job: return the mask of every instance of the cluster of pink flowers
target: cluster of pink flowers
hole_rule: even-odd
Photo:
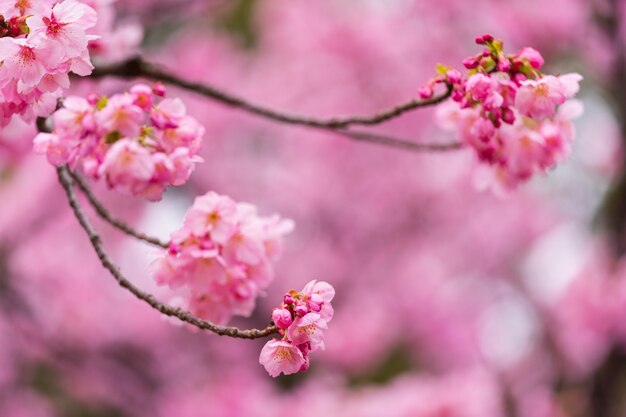
[[[334,311],[331,302],[335,294],[334,288],[326,282],[313,280],[308,283],[301,292],[291,290],[284,297],[283,301],[279,307],[273,310],[272,319],[282,338],[269,340],[262,349],[259,360],[272,377],[277,377],[281,372],[287,375],[307,370],[309,366],[309,353],[324,347],[323,335],[327,327],[327,323],[332,319]]]
[[[181,290],[182,306],[196,316],[221,324],[228,322],[234,315],[249,316],[254,308],[256,299],[273,280],[273,263],[282,253],[282,237],[293,229],[293,222],[275,215],[268,217],[259,217],[255,206],[245,203],[238,203],[227,197],[211,192],[197,198],[185,217],[183,227],[172,234],[169,250],[153,262],[152,268],[156,283]]]
[[[142,196],[153,201],[160,200],[166,187],[181,185],[187,181],[196,163],[202,160],[197,156],[200,149],[204,129],[193,117],[187,116],[185,106],[180,99],[156,100],[165,95],[165,88],[159,83],[151,88],[142,83],[131,88],[129,92],[108,97],[91,96],[86,99],[74,96],[65,98],[62,107],[53,114],[54,128],[53,133],[40,133],[35,139],[34,149],[37,153],[46,154],[49,162],[56,166],[67,164],[73,169],[80,163],[85,173],[95,179],[104,178],[109,187],[129,194]]]
[[[477,38],[476,42],[487,47],[482,53],[464,60],[464,65],[469,71],[465,77],[457,70],[443,66],[438,67],[438,75],[419,91],[423,98],[432,97],[434,85],[438,83],[446,84],[451,90],[453,102],[441,105],[439,115],[442,126],[458,132],[460,140],[474,149],[480,161],[488,168],[485,185],[504,192],[529,179],[536,173],[544,173],[569,155],[574,134],[574,129],[571,120],[582,113],[582,103],[571,99],[578,91],[582,76],[572,73],[558,76],[544,75],[539,71],[545,62],[539,52],[529,47],[524,48],[516,54],[504,54],[501,42],[488,34]]]
[[[88,51],[88,42],[98,37],[87,33],[97,22],[96,12],[90,7],[75,0],[66,0],[59,2],[51,0],[28,1],[24,0],[0,0],[0,126],[6,126],[13,116],[17,114],[27,121],[31,121],[37,116],[47,116],[54,110],[62,90],[69,87],[69,72],[84,76],[89,75],[93,70]]]

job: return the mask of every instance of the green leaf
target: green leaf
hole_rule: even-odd
[[[120,132],[118,131],[113,131],[106,135],[105,142],[107,144],[112,144],[118,141],[122,136]]]
[[[102,110],[108,103],[108,97],[104,96],[100,98],[96,104],[96,109],[98,110]]]

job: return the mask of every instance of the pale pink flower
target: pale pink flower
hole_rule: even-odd
[[[37,85],[46,73],[45,61],[49,58],[48,54],[32,45],[28,39],[17,39],[6,37],[0,39],[0,61],[4,62],[0,68],[0,86],[4,86],[12,80],[18,81],[17,89],[19,93]]]
[[[104,108],[96,113],[96,120],[101,129],[111,132],[116,131],[124,137],[130,138],[134,138],[139,135],[144,118],[144,113],[142,109],[134,104],[134,100],[132,96],[127,93],[122,95],[116,95],[110,98]]]
[[[63,107],[56,112],[53,117],[55,130],[58,134],[68,137],[81,138],[86,132],[95,130],[95,122],[93,119],[93,106],[88,103],[85,99],[79,97],[71,96],[64,99],[63,103]]]
[[[559,76],[558,78],[562,85],[564,95],[568,98],[572,98],[579,92],[580,88],[579,84],[583,78],[581,74],[575,73],[564,74]]]
[[[129,139],[121,139],[112,145],[108,151],[100,168],[100,175],[106,178],[107,183],[109,187],[131,192],[135,191],[141,188],[143,184],[150,180],[154,172],[154,164],[148,150],[137,143]]]
[[[289,340],[293,343],[297,345],[309,343],[312,351],[314,351],[318,348],[324,349],[323,335],[323,331],[328,328],[327,323],[321,316],[320,314],[311,312],[301,317],[296,317],[292,324],[288,327],[286,334]]]
[[[467,91],[471,94],[473,99],[479,101],[484,101],[487,97],[493,93],[495,85],[493,80],[488,76],[482,73],[478,73],[471,76],[466,82],[466,87]]]
[[[30,30],[29,38],[37,42],[41,42],[44,48],[58,49],[57,55],[63,60],[71,59],[83,55],[87,48],[88,40],[97,38],[86,34],[86,30],[94,26],[97,20],[96,12],[90,7],[75,0],[65,0],[54,6],[50,14],[46,14],[42,16],[32,16],[26,20]]]
[[[333,316],[334,312],[331,302],[335,295],[335,290],[328,282],[313,280],[306,284],[301,293],[309,296],[318,295],[323,302],[322,307],[319,313],[321,317],[326,323],[330,322]]]
[[[150,116],[153,124],[160,129],[166,129],[178,127],[181,120],[185,116],[186,111],[184,103],[179,99],[166,99],[153,108]]]
[[[515,105],[521,114],[537,119],[553,116],[555,114],[557,106],[564,103],[566,99],[565,89],[562,82],[556,77],[552,76],[546,76],[536,81],[532,80],[523,81],[521,86],[517,92]]]
[[[288,375],[297,373],[306,362],[301,351],[291,343],[284,341],[273,339],[266,343],[261,352],[259,359],[260,364],[264,366],[266,370],[272,377],[276,377],[281,373]]]
[[[50,9],[54,3],[54,0],[0,0],[0,14],[6,17],[34,15],[42,15]]]
[[[537,69],[541,68],[544,64],[544,60],[542,56],[538,51],[530,47],[526,47],[517,53],[518,58],[529,60],[528,61],[533,68]]]
[[[237,226],[235,220],[237,209],[236,203],[228,197],[220,195],[214,192],[210,192],[202,196],[196,197],[193,205],[185,217],[185,226],[193,233],[198,236],[203,236],[210,232],[212,240],[220,243],[225,243],[235,232]]]

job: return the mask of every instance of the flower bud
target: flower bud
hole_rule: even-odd
[[[509,108],[503,108],[502,111],[502,121],[508,124],[513,124],[515,121],[515,115],[513,111]]]
[[[297,305],[294,309],[295,314],[302,317],[308,313],[308,309],[306,306],[302,305]]]
[[[454,69],[447,71],[446,75],[447,79],[448,82],[452,84],[458,84],[461,82],[462,78],[462,74],[458,70]]]
[[[156,82],[152,87],[152,90],[154,94],[160,97],[164,97],[166,94],[166,88],[164,84],[160,82]]]
[[[293,319],[290,312],[286,309],[282,308],[275,308],[272,313],[272,319],[276,326],[281,329],[285,329],[289,327],[292,323]]]
[[[428,86],[423,86],[425,87],[421,87],[418,91],[420,98],[424,99],[428,99],[432,97],[433,95],[433,91],[432,87]]]

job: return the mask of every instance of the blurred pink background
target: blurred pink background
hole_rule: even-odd
[[[169,90],[184,99],[189,112],[207,128],[200,164],[185,187],[168,189],[162,203],[148,203],[97,187],[98,194],[115,214],[165,240],[177,228],[194,197],[211,190],[258,205],[261,214],[279,213],[296,221],[296,230],[287,237],[275,280],[251,318],[234,321],[244,327],[265,327],[283,292],[317,278],[335,285],[335,318],[327,334],[325,352],[316,353],[308,373],[271,379],[257,361],[263,341],[232,340],[174,325],[121,289],[100,265],[68,207],[52,166],[30,151],[35,130],[16,122],[0,133],[0,417],[207,417],[212,416],[489,417],[624,416],[626,380],[626,273],[621,260],[623,211],[602,203],[610,189],[616,202],[626,198],[620,188],[622,127],[626,113],[623,82],[626,2],[615,0],[437,0],[204,0],[192,1],[124,0],[117,2],[117,25],[144,25],[143,54],[185,78],[207,82],[267,106],[292,113],[325,116],[372,113],[414,97],[418,88],[433,75],[437,62],[459,67],[462,59],[477,52],[473,37],[488,32],[503,40],[508,51],[531,45],[543,53],[550,73],[581,72],[585,77],[580,96],[587,110],[578,122],[574,151],[568,162],[501,199],[473,188],[474,155],[468,150],[418,155],[374,145],[352,142],[336,135],[267,122],[183,91]],[[154,284],[147,267],[157,252],[96,221],[112,254],[135,284],[167,300],[171,292]],[[454,140],[435,125],[433,109],[415,111],[373,130],[426,142]],[[122,91],[128,85],[114,78],[99,81],[73,80],[73,93]]]

